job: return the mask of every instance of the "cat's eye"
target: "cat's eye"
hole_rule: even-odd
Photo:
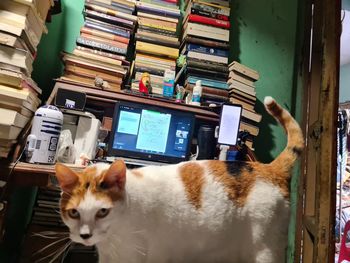
[[[96,214],[97,219],[98,218],[102,218],[106,217],[109,213],[110,209],[105,208],[101,208]]]
[[[74,219],[78,219],[80,216],[79,212],[75,209],[69,209],[68,212],[69,217],[73,218]]]

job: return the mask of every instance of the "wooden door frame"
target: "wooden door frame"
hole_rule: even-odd
[[[299,1],[303,5],[304,24],[303,22],[304,32],[301,63],[298,71],[303,80],[302,85],[304,93],[304,107],[303,126],[306,137],[306,147],[302,164],[298,196],[298,209],[296,233],[295,255],[294,262],[308,262],[334,262],[334,237],[335,215],[336,173],[336,134],[339,91],[339,70],[340,36],[341,24],[340,20],[341,0],[323,0]],[[313,28],[311,56],[311,64],[309,63],[310,53],[310,34]]]

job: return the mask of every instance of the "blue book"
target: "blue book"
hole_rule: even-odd
[[[197,80],[201,80],[202,85],[204,86],[216,88],[221,89],[228,89],[229,86],[228,85],[226,82],[215,80],[198,77],[192,76],[188,76],[187,81],[189,83],[195,85],[195,84]]]
[[[96,23],[88,21],[86,21],[85,24],[86,27],[102,31],[113,34],[119,36],[130,38],[130,31],[122,29],[121,28],[108,26],[103,24],[103,25]]]
[[[224,50],[216,48],[208,47],[203,46],[201,45],[190,43],[188,43],[184,48],[184,52],[192,51],[195,52],[212,55],[228,58],[229,57],[229,53],[228,50]]]
[[[162,7],[156,8],[157,7],[142,5],[145,3],[137,2],[138,3],[137,8],[138,10],[143,11],[146,13],[156,14],[157,15],[173,17],[178,18],[182,15],[181,14],[180,12],[176,10],[172,11],[164,9],[160,8]]]

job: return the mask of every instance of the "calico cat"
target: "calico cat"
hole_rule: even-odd
[[[127,169],[123,161],[117,161],[110,165],[100,164],[88,167],[83,172],[74,172],[62,164],[56,164],[56,173],[62,192],[60,205],[62,218],[70,230],[70,236],[73,241],[88,245],[97,245],[100,263],[134,262],[163,263],[167,262],[182,263],[244,262],[275,263],[284,262],[289,216],[289,184],[291,168],[303,149],[304,143],[301,129],[291,115],[269,96],[264,101],[267,111],[279,121],[287,132],[288,140],[286,148],[273,162],[266,164],[255,162],[226,162],[211,160],[182,162],[178,164],[158,167],[150,166],[131,170]]]

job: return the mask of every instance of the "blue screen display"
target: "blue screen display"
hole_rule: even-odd
[[[193,121],[192,117],[188,115],[165,110],[164,111],[147,109],[147,107],[141,107],[125,105],[119,105],[118,115],[114,117],[117,118],[114,131],[113,149],[141,153],[153,154],[172,157],[185,158],[191,138],[189,139]]]

